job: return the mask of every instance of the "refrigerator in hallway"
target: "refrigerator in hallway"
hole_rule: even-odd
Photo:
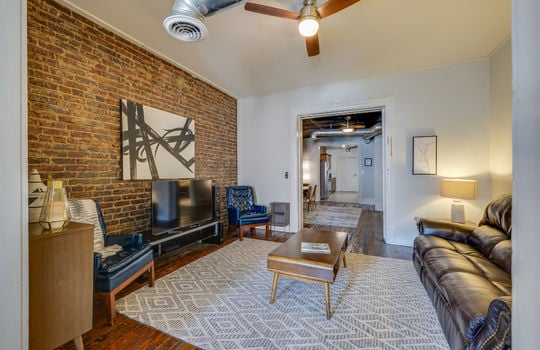
[[[320,165],[320,199],[322,200],[326,200],[329,198],[331,185],[330,178],[331,174],[330,173],[330,161],[326,160],[321,160]]]

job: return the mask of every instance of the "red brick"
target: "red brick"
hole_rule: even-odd
[[[232,97],[193,77],[188,73],[114,34],[51,0],[28,0],[28,83],[29,105],[28,169],[39,169],[43,180],[50,177],[64,180],[69,198],[92,198],[100,201],[109,233],[113,234],[146,230],[150,224],[150,181],[125,181],[121,179],[120,123],[119,100],[124,98],[195,120],[196,142],[195,152],[196,166],[196,178],[212,178],[216,184],[224,187],[236,184],[237,101]]]

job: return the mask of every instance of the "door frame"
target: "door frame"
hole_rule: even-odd
[[[296,175],[292,177],[293,183],[293,189],[296,189],[296,196],[292,197],[296,204],[292,206],[297,208],[297,222],[293,224],[299,229],[303,227],[303,193],[302,189],[303,175],[302,159],[303,151],[302,124],[303,119],[317,117],[322,117],[332,115],[363,113],[373,111],[381,111],[382,115],[382,135],[383,139],[382,146],[382,172],[383,176],[382,193],[382,209],[385,214],[383,217],[383,236],[386,241],[387,234],[387,222],[389,222],[389,217],[387,209],[387,205],[391,200],[391,194],[388,190],[391,172],[390,161],[392,154],[391,124],[393,99],[391,97],[387,98],[364,101],[358,104],[346,106],[314,107],[309,107],[297,109],[291,111],[291,118],[293,135],[296,142],[293,142],[293,161],[292,168]]]

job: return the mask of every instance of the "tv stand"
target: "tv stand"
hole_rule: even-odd
[[[222,226],[222,222],[218,220],[212,220],[210,221],[194,225],[187,229],[173,228],[157,233],[150,231],[143,233],[143,243],[149,243],[154,249],[154,256],[157,257],[166,254],[195,242],[200,241],[213,244],[221,244],[223,241]]]

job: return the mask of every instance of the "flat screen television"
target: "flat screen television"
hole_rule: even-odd
[[[178,229],[183,230],[194,227],[203,222],[211,220],[213,216],[212,205],[212,180],[206,180],[192,179],[190,180],[178,180],[156,181],[152,181],[152,233],[155,234],[163,233],[172,229]]]

